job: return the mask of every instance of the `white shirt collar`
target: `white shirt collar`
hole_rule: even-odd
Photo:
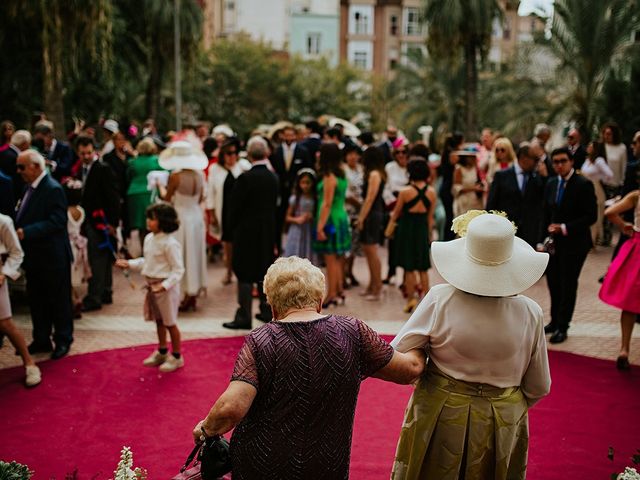
[[[514,167],[516,175],[522,175],[524,174],[524,170],[522,168],[519,164],[517,160],[514,163]]]
[[[30,186],[35,190],[43,179],[47,174],[47,170],[45,169],[31,184]]]
[[[57,141],[54,137],[51,144],[51,146],[48,152],[51,154],[53,154],[57,145]]]
[[[564,182],[568,182],[568,181],[572,176],[574,174],[575,170],[576,169],[572,168],[568,175],[565,177],[561,177],[563,176],[558,175],[559,179],[559,181],[563,179],[566,181]]]

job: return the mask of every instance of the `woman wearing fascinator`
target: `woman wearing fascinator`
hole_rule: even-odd
[[[471,211],[453,221],[453,230],[462,238],[432,244],[432,257],[435,266],[447,283],[433,286],[391,344],[399,352],[426,347],[429,359],[425,372],[417,384],[406,411],[392,473],[392,479],[454,479],[463,478],[486,479],[525,479],[528,445],[528,409],[549,392],[551,384],[543,325],[543,312],[538,304],[521,293],[537,282],[544,272],[548,261],[548,254],[538,252],[516,236],[513,224],[505,217],[480,211]]]

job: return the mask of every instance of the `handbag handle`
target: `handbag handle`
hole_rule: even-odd
[[[194,459],[202,446],[202,444],[196,444],[194,448],[187,458],[187,459],[184,465],[180,470],[180,473],[182,473],[187,469]]]

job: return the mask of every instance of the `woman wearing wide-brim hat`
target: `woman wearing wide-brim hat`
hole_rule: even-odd
[[[486,479],[524,479],[526,475],[528,440],[528,409],[549,392],[551,382],[543,326],[543,312],[538,303],[520,294],[539,280],[548,263],[548,254],[535,252],[527,243],[516,237],[514,224],[502,216],[473,211],[454,220],[454,230],[463,238],[432,244],[432,257],[435,266],[448,284],[433,286],[391,344],[401,353],[421,346],[427,348],[429,359],[426,371],[417,385],[407,408],[392,473],[392,479],[452,479],[463,478]]]
[[[169,178],[166,192],[162,192],[162,199],[172,203],[178,214],[180,222],[180,228],[176,231],[175,236],[182,246],[185,271],[182,280],[181,289],[184,295],[180,307],[180,311],[196,310],[196,299],[201,290],[206,288],[206,244],[204,214],[201,204],[205,191],[203,170],[208,166],[208,160],[205,154],[189,142],[180,140],[173,142],[160,154],[158,162],[161,167],[172,172]]]

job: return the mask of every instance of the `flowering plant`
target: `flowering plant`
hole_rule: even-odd
[[[636,469],[631,467],[626,467],[624,472],[620,474],[617,476],[617,480],[640,480],[640,473],[638,473]]]
[[[0,480],[29,480],[32,476],[34,472],[30,470],[27,466],[13,461],[9,463],[0,460]]]
[[[117,468],[114,472],[114,480],[147,480],[147,470],[139,467],[133,468],[133,456],[130,447],[124,446],[121,451],[121,456]]]
[[[492,214],[500,216],[506,218],[508,218],[506,213],[502,211],[490,210],[492,211],[480,210],[470,210],[465,213],[453,219],[451,230],[459,236],[457,237],[462,237],[466,236],[468,228],[469,223],[475,218],[481,215],[488,214]],[[517,229],[516,225],[512,222],[514,229],[514,233]]]

